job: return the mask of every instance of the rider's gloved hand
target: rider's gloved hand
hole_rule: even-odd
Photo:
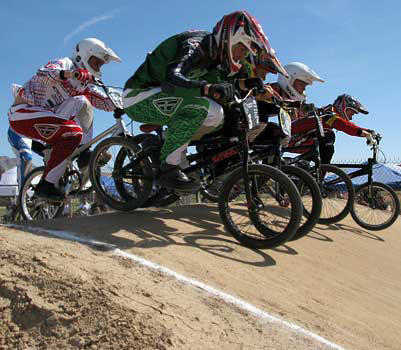
[[[367,141],[365,142],[369,145],[373,145],[377,143],[375,137],[371,133],[364,131],[363,135],[361,135],[365,137]]]
[[[314,112],[316,107],[315,106],[313,103],[308,104],[306,103],[302,103],[302,106],[301,104],[300,108],[302,112],[307,114],[310,113]]]
[[[260,78],[254,77],[252,78],[248,78],[244,80],[244,86],[249,90],[253,88],[257,88],[258,91],[262,91],[266,88],[265,87],[263,80]]]
[[[113,114],[115,118],[118,118],[125,114],[125,113],[124,109],[118,108],[115,109]]]
[[[219,101],[227,102],[235,100],[234,99],[234,88],[233,84],[225,82],[221,83],[213,84],[208,87],[208,91],[207,96],[208,96],[213,99]]]
[[[94,81],[93,76],[87,69],[79,69],[75,70],[73,75],[75,79],[85,83],[88,82],[92,82]]]

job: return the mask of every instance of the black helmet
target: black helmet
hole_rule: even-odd
[[[347,94],[344,94],[337,97],[333,104],[339,114],[345,119],[349,120],[349,118],[346,113],[347,108],[348,109],[352,109],[357,113],[367,114],[369,113],[367,109],[357,99]]]

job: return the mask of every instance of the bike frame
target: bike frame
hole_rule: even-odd
[[[66,169],[72,168],[70,167],[74,159],[80,155],[83,152],[88,149],[94,144],[98,142],[109,135],[114,136],[123,135],[123,137],[127,137],[131,135],[130,134],[126,127],[123,118],[122,120],[122,115],[114,115],[115,120],[115,124],[98,135],[89,142],[85,144],[81,145],[75,149],[73,153],[67,158],[67,165]],[[116,108],[118,108],[114,100],[110,95],[108,88],[100,80],[96,79],[95,80],[94,84],[102,88],[106,94],[110,99]],[[68,194],[72,184],[68,184],[65,189],[65,193]],[[83,184],[85,183],[87,179],[84,179]]]
[[[349,168],[360,169],[355,171],[348,174],[347,174],[351,179],[365,175],[368,175],[368,180],[369,181],[365,182],[372,186],[373,178],[373,165],[378,164],[377,159],[377,154],[379,142],[378,140],[377,143],[372,146],[373,156],[369,158],[368,157],[368,162],[365,164],[346,164],[348,163],[340,164],[331,164],[340,168]]]
[[[317,136],[317,140],[314,140],[313,145],[302,146],[290,147],[283,148],[283,152],[290,152],[288,153],[299,151],[306,149],[310,150],[297,156],[289,160],[288,161],[288,165],[292,165],[296,163],[301,160],[305,160],[308,161],[313,160],[315,164],[316,180],[319,185],[321,178],[321,161],[319,144],[323,140],[324,136],[324,130],[322,124],[321,118],[325,116],[325,115],[318,116],[315,110],[313,114],[318,131]]]
[[[250,210],[251,209],[255,208],[255,204],[254,199],[251,193],[251,189],[249,181],[248,168],[249,152],[248,131],[241,120],[240,125],[241,131],[239,136],[228,138],[228,137],[216,139],[213,138],[209,140],[191,141],[190,146],[208,145],[213,144],[219,146],[210,150],[209,150],[187,156],[188,162],[195,162],[197,163],[182,170],[184,173],[188,174],[200,169],[205,165],[216,159],[215,163],[232,156],[236,154],[242,155],[242,165],[247,199]],[[142,160],[149,156],[150,152],[159,150],[157,145],[152,145],[146,149],[146,151],[131,163],[125,170],[128,170],[140,164]],[[252,90],[242,99],[238,99],[235,103],[241,104],[241,111],[244,116],[246,116],[242,102],[246,100],[253,92]],[[161,127],[151,130],[156,132],[159,138],[161,143],[163,143],[163,128]],[[218,158],[219,155],[233,148],[237,148],[235,153],[231,152],[225,157]]]

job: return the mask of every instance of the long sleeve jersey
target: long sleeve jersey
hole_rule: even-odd
[[[90,102],[95,108],[110,111],[114,110],[115,108],[111,100],[95,85],[81,82],[73,78],[62,80],[59,73],[63,70],[72,70],[77,68],[69,57],[65,57],[51,61],[39,69],[35,75],[19,89],[16,93],[23,102],[29,105],[40,106],[49,109],[53,109],[70,97],[74,96],[83,95],[87,97]]]
[[[292,136],[290,143],[290,146],[304,146],[312,144],[317,137],[318,127],[315,118],[311,117],[307,117],[299,119],[292,122],[292,128],[291,132]],[[352,136],[361,136],[363,130],[369,131],[369,129],[361,128],[354,123],[341,117],[335,110],[333,106],[329,105],[323,109],[328,113],[321,116],[322,125],[324,130],[338,130]]]
[[[201,96],[201,89],[205,82],[212,83],[228,80],[227,74],[220,70],[212,52],[216,48],[211,34],[205,31],[188,31],[169,38],[164,41],[152,52],[148,54],[144,62],[126,83],[124,89],[143,89],[161,86],[163,90],[173,95],[182,96],[192,96],[197,97]]]

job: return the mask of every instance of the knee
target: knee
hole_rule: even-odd
[[[91,127],[93,120],[93,107],[89,100],[84,96],[75,96],[71,98],[75,101],[73,102],[78,105],[78,112],[76,117],[78,121],[84,130],[85,130]]]
[[[210,103],[207,116],[203,124],[205,126],[212,127],[216,127],[222,124],[224,120],[224,111],[221,105],[212,100],[211,99],[209,103]]]

